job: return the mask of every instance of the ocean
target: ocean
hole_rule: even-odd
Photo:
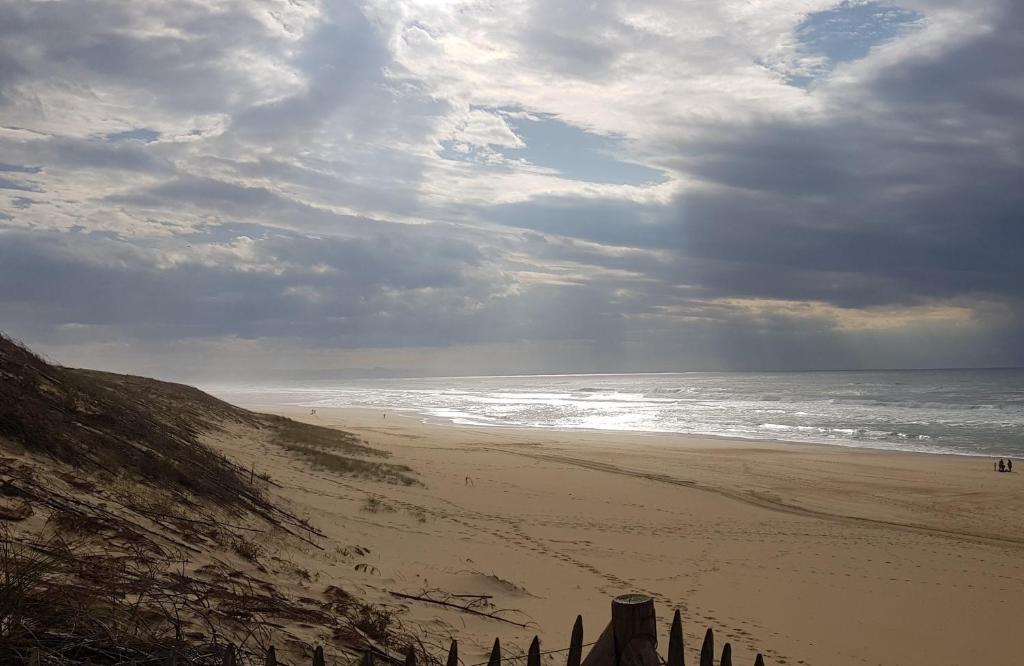
[[[206,386],[206,390],[233,403],[255,406],[352,407],[411,412],[430,420],[479,427],[580,429],[689,434],[818,443],[868,448],[964,455],[1024,457],[1024,369],[863,371],[776,373],[702,373],[571,375],[391,379]]]

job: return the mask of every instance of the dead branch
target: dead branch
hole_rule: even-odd
[[[522,623],[503,617],[497,614],[504,612],[520,612],[513,609],[498,609],[489,613],[477,610],[470,605],[461,605],[447,600],[437,599],[424,595],[413,595],[396,592],[388,590],[389,594],[396,597],[411,600],[420,601],[451,608],[470,614],[499,621],[525,629],[536,625],[532,622]]]

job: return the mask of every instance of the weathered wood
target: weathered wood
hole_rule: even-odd
[[[414,646],[410,645],[407,650],[404,663],[404,666],[416,666],[417,661],[416,654]]]
[[[615,666],[616,660],[614,630],[611,622],[609,622],[587,654],[584,658],[581,666]]]
[[[177,666],[177,648],[172,648],[166,659],[166,666]]]
[[[666,664],[669,666],[685,666],[685,657],[681,615],[680,611],[677,609],[674,614],[672,625],[670,631],[669,644]]]
[[[535,636],[528,650],[527,662],[527,666],[540,666],[541,660],[539,637]]]
[[[619,648],[623,648],[638,637],[646,640],[656,647],[657,643],[657,629],[654,602],[652,598],[645,595],[633,594],[618,596],[612,601],[612,622],[616,644]]]
[[[222,656],[222,666],[236,666],[236,662],[235,645],[228,643]]]
[[[315,647],[313,659],[312,666],[325,666],[325,661],[323,647],[319,645]]]
[[[369,650],[365,650],[361,658],[360,666],[374,666],[373,653]],[[314,666],[323,666],[323,664],[314,664]]]
[[[709,627],[707,630],[702,647],[700,657],[700,666],[714,666],[714,643],[713,630]]]
[[[755,666],[765,666],[763,657],[761,653],[758,653],[755,660]]]
[[[500,666],[501,662],[501,651],[500,640],[496,637],[488,662],[488,666]]]
[[[583,625],[582,616],[578,615],[573,626],[568,654],[567,666],[580,666],[582,658],[583,632]]]
[[[459,661],[458,658],[458,646],[457,641],[453,639],[451,643],[447,659],[446,666],[458,666]]]
[[[497,614],[499,611],[488,613],[482,612],[475,609],[468,605],[462,605],[439,599],[434,599],[424,595],[413,595],[391,591],[387,591],[393,596],[399,598],[424,602],[456,609],[462,612],[495,620],[525,629],[529,627],[529,623],[523,623],[508,619]]]
[[[271,645],[268,650],[265,660],[265,666],[277,666],[277,662],[276,651],[275,646]]]
[[[655,610],[653,599],[645,595],[632,594],[616,597],[612,603],[612,622],[615,650],[615,666],[661,666],[661,661],[657,654],[657,628]]]
[[[29,652],[28,665],[31,666],[40,666],[41,662],[40,650],[36,647],[32,647]]]
[[[731,653],[731,645],[727,642],[723,647],[722,654],[720,660],[720,666],[732,666]]]

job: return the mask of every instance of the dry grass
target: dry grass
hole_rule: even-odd
[[[389,452],[365,446],[354,433],[307,424],[276,416],[265,416],[266,424],[274,430],[274,440],[276,444],[303,457],[318,468],[341,475],[407,486],[419,483],[412,475],[412,469],[404,465],[383,462],[374,459],[388,458]]]
[[[218,664],[228,641],[240,647],[239,664],[258,663],[273,632],[290,623],[320,627],[352,645],[359,645],[358,634],[348,633],[352,627],[382,640],[396,629],[392,613],[353,600],[336,609],[305,599],[288,599],[272,585],[222,564],[187,575],[182,560],[211,555],[214,562],[230,551],[264,571],[272,559],[264,548],[269,536],[316,545],[322,535],[312,526],[276,506],[267,491],[273,481],[257,479],[202,443],[205,434],[235,424],[270,433],[276,443],[335,473],[405,485],[417,483],[408,467],[385,462],[388,453],[369,447],[349,433],[251,413],[215,399],[190,387],[142,378],[56,367],[0,334],[0,451],[16,457],[0,456],[0,491],[7,500],[32,507],[36,515],[11,527],[0,521],[0,664],[25,663],[29,648],[42,648],[46,664],[88,664],[164,663],[172,647],[179,650],[179,663]],[[294,567],[288,573],[310,584],[319,574]],[[50,515],[42,531],[34,531],[40,516]]]
[[[243,471],[199,441],[200,434],[227,420],[246,420],[255,424],[256,416],[215,399],[193,388],[141,378],[52,366],[22,346],[0,335],[0,436],[16,442],[32,453],[43,455],[85,471],[115,470],[118,475],[144,480],[152,486],[184,492],[234,508],[268,514],[274,509],[249,483]]]

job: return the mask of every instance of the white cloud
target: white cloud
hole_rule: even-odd
[[[1013,3],[907,0],[900,5],[926,15],[921,29],[873,48],[863,59],[838,64],[808,89],[788,84],[786,75],[824,71],[821,56],[803,52],[794,31],[809,15],[837,6],[835,0],[618,1],[456,0],[122,2],[118,0],[40,3],[0,0],[0,160],[11,169],[0,173],[0,250],[29,246],[71,281],[106,263],[146,279],[150,295],[176,285],[174,312],[206,335],[282,336],[290,316],[305,322],[295,344],[365,345],[374,334],[394,345],[492,345],[543,338],[555,348],[588,335],[658,341],[666,355],[676,342],[659,339],[678,315],[733,326],[748,313],[737,303],[820,303],[833,317],[815,318],[815,328],[867,308],[929,307],[941,311],[977,292],[980,302],[1002,303],[1004,315],[979,314],[977,324],[1013,327],[1014,297],[1005,287],[1021,275],[1004,251],[1018,238],[1007,224],[1019,211],[1021,77],[1005,64],[1020,55],[1021,10]],[[97,304],[93,322],[39,283],[8,294],[2,305],[61,335],[155,336]],[[642,166],[665,177],[591,181],[587,159]],[[238,321],[224,321],[208,305],[220,298],[240,304]],[[144,303],[133,303],[139,317],[161,318]],[[333,330],[341,311],[350,330]],[[97,286],[80,297],[104,300]],[[273,288],[276,299],[261,299],[259,290]],[[319,251],[330,246],[345,262]]]

